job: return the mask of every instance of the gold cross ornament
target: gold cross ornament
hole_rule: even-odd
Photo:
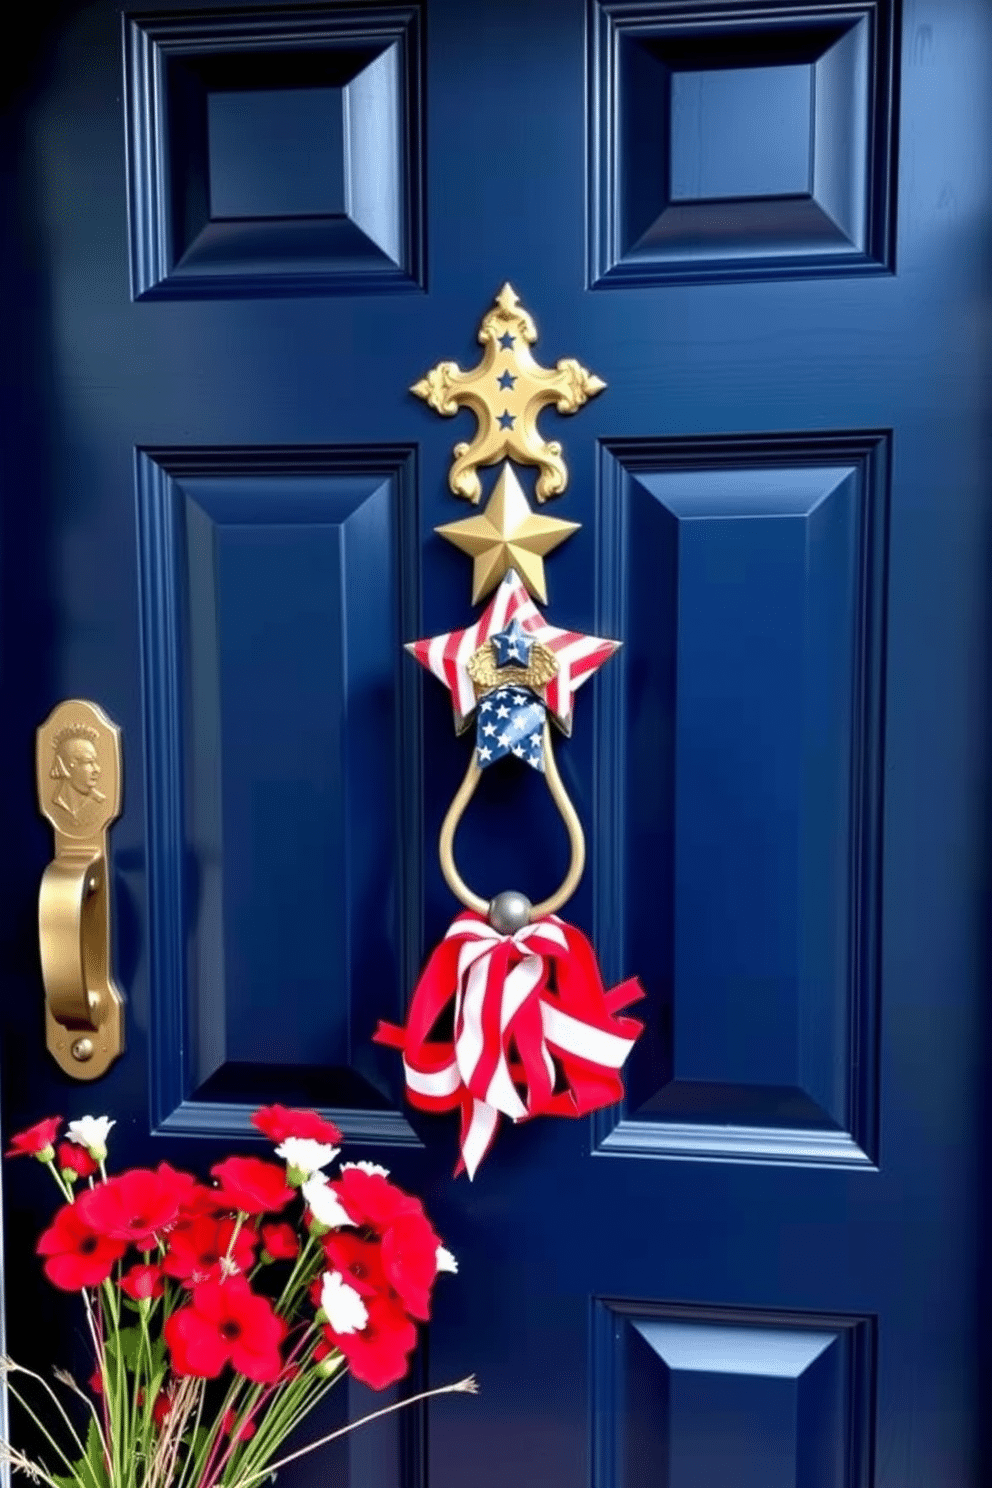
[[[543,406],[553,403],[560,414],[573,413],[607,385],[573,358],[561,358],[553,369],[540,367],[529,351],[537,338],[535,323],[508,282],[497,295],[494,306],[481,321],[478,339],[485,349],[477,367],[465,373],[455,362],[441,361],[410,389],[441,414],[452,417],[463,404],[474,411],[478,426],[473,440],[456,444],[448,482],[453,493],[478,504],[482,489],[477,469],[508,457],[540,468],[535,491],[539,503],[564,492],[569,478],[559,442],[544,440],[537,427],[537,417]]]

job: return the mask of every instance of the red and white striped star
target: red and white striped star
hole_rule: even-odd
[[[466,668],[470,658],[480,646],[516,619],[524,630],[555,653],[559,673],[537,692],[565,733],[571,733],[573,694],[614,652],[621,643],[551,626],[543,617],[514,569],[509,569],[487,608],[473,626],[408,644],[406,649],[451,690],[456,729],[461,732],[468,724],[477,702],[474,686]]]

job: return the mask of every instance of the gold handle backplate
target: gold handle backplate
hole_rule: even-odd
[[[111,976],[108,827],[120,815],[122,776],[120,730],[96,704],[79,699],[61,702],[36,732],[36,775],[39,809],[53,827],[55,854],[43,876],[39,896],[39,937],[44,988],[47,1048],[64,1072],[76,1079],[91,1080],[101,1076],[124,1050],[123,999]]]

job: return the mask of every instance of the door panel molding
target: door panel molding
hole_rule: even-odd
[[[136,299],[419,290],[424,284],[422,21],[419,5],[344,8],[325,6],[161,14],[123,18],[132,296]]]
[[[727,1463],[739,1463],[742,1484],[786,1483],[831,1488],[870,1488],[876,1428],[877,1320],[872,1316],[700,1307],[597,1297],[593,1303],[592,1332],[593,1380],[591,1422],[593,1479],[598,1488],[635,1488],[648,1482],[713,1483]]]
[[[376,1016],[401,1017],[422,952],[420,691],[400,645],[419,626],[415,455],[409,446],[140,450],[135,452],[146,755],[150,964],[151,1117],[153,1130],[237,1136],[266,1086],[272,1099],[305,1099],[331,1112],[347,1138],[411,1145],[419,1142],[403,1113],[394,1064],[370,1043]],[[312,702],[293,709],[292,699],[309,695],[302,668],[313,677]],[[309,860],[308,873],[290,872],[288,855]],[[385,809],[370,816],[362,804],[370,791]],[[284,889],[295,881],[307,884],[307,902]],[[292,995],[283,997],[277,978],[292,978]],[[292,689],[279,703],[283,673]]]
[[[629,638],[610,675],[601,677],[596,702],[596,819],[616,825],[595,839],[594,920],[605,972],[612,980],[636,963],[648,992],[646,1032],[629,1063],[626,1106],[593,1118],[597,1150],[613,1154],[871,1167],[878,1162],[878,1053],[884,660],[887,569],[889,435],[873,432],[612,441],[601,446],[596,623],[603,632]],[[649,878],[634,862],[655,864]]]
[[[674,0],[589,0],[588,274],[590,287],[891,272],[894,266],[896,158],[898,0],[820,0],[807,4],[758,3],[741,8],[734,0],[689,4]]]

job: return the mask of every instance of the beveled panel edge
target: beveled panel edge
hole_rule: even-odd
[[[153,1135],[178,1130],[194,1135],[236,1135],[243,1130],[231,1113],[241,1112],[246,1123],[250,1105],[189,1100],[189,1041],[187,1035],[186,919],[183,900],[182,664],[176,566],[177,515],[172,486],[183,477],[210,475],[379,475],[398,484],[398,530],[399,608],[403,635],[420,633],[419,566],[414,562],[419,534],[415,445],[385,444],[344,446],[136,447],[134,453],[143,721],[146,769],[145,819],[149,956],[149,1115]],[[399,792],[402,840],[408,845],[401,882],[399,965],[402,984],[413,987],[419,974],[423,944],[422,819],[421,686],[412,668],[399,667],[399,751],[407,761],[406,784]],[[393,1145],[420,1145],[420,1140],[399,1111],[336,1111],[334,1118],[346,1136]],[[222,1112],[215,1127],[211,1110]]]
[[[593,290],[651,286],[658,284],[832,277],[895,273],[898,177],[899,44],[902,33],[902,0],[808,0],[804,3],[778,5],[772,0],[759,0],[742,11],[733,0],[586,0],[586,84],[587,88],[586,195],[586,288]],[[690,32],[719,23],[752,26],[756,23],[864,19],[870,22],[874,66],[869,81],[868,219],[866,248],[753,262],[705,258],[693,263],[676,259],[651,261],[625,258],[619,241],[618,180],[620,165],[617,121],[618,43],[623,34],[636,35],[662,23],[670,34]]]
[[[598,445],[595,555],[596,633],[622,635],[627,602],[625,481],[651,471],[800,465],[806,468],[847,462],[858,466],[864,487],[856,642],[852,800],[855,853],[851,877],[852,920],[850,1062],[854,1073],[849,1129],[842,1132],[640,1120],[626,1116],[623,1103],[592,1113],[592,1155],[854,1167],[876,1172],[880,1165],[880,1047],[882,853],[885,663],[891,451],[892,430],[872,430],[600,440]],[[622,687],[627,651],[622,647],[612,667],[603,670],[593,701],[593,819],[613,822],[612,832],[597,834],[591,852],[593,933],[607,985],[637,971],[624,965],[625,909],[622,891],[626,817],[622,774],[627,752],[627,730]]]
[[[616,1126],[600,1138],[592,1155],[651,1157],[700,1161],[757,1162],[791,1165],[812,1165],[878,1172],[878,1166],[846,1132],[782,1128],[767,1128],[670,1122],[658,1123],[622,1119]]]
[[[851,1434],[848,1488],[870,1488],[874,1480],[874,1464],[877,1427],[879,1320],[875,1313],[838,1313],[686,1304],[597,1295],[590,1298],[589,1323],[590,1397],[588,1434],[591,1482],[597,1488],[618,1488],[616,1472],[618,1435],[622,1420],[617,1379],[616,1317],[632,1323],[639,1318],[692,1324],[776,1329],[791,1328],[801,1331],[829,1330],[850,1335],[851,1345],[848,1403],[857,1416]]]
[[[184,1100],[154,1128],[153,1135],[177,1135],[208,1138],[249,1138],[265,1140],[250,1122],[251,1106],[246,1104]],[[401,1113],[390,1111],[377,1112],[321,1107],[319,1112],[338,1127],[346,1141],[372,1145],[420,1147],[424,1144]]]
[[[252,297],[426,291],[425,148],[422,96],[425,63],[422,0],[408,4],[342,8],[327,4],[242,10],[123,12],[121,18],[131,299]],[[265,48],[315,47],[327,42],[343,45],[362,41],[399,42],[403,52],[401,112],[406,120],[403,194],[405,209],[404,266],[367,272],[343,271],[216,275],[174,274],[169,239],[167,108],[165,62],[170,57],[227,47],[240,53]]]

